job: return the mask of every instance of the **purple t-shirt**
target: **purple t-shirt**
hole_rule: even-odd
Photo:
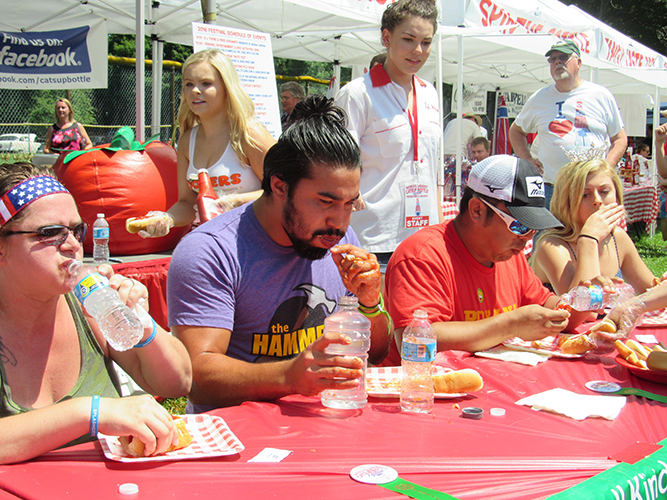
[[[297,256],[292,248],[279,245],[268,236],[258,221],[250,203],[221,215],[201,226],[186,236],[176,247],[170,264],[167,287],[169,316],[169,324],[221,328],[233,331],[226,354],[230,357],[250,362],[271,361],[293,357],[322,334],[324,319],[336,309],[339,297],[350,294],[344,286],[338,270],[330,253],[320,260],[312,261]],[[350,243],[358,247],[359,241],[350,226],[340,244]]]

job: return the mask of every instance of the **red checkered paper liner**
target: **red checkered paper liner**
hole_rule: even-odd
[[[558,344],[556,336],[549,336],[534,343],[531,341],[527,341],[517,337],[509,339],[503,342],[503,345],[509,348],[517,350],[537,353],[549,356],[568,358],[579,358],[583,356],[582,354],[567,354],[562,352]]]
[[[644,327],[651,328],[657,326],[667,326],[667,307],[666,309],[662,309],[645,313],[641,321],[636,327]]]
[[[400,387],[402,376],[402,367],[398,366],[392,367],[371,367],[367,369],[366,376],[366,391],[369,396],[384,398],[396,397],[400,397]],[[468,395],[466,393],[454,393],[450,394],[444,393],[435,393],[434,397],[440,399],[447,399],[460,397]],[[436,366],[436,373],[445,373],[453,370],[444,367]]]
[[[191,445],[183,449],[172,451],[162,455],[150,457],[135,457],[127,455],[120,444],[118,436],[109,436],[99,433],[98,437],[104,453],[108,459],[123,462],[140,462],[163,461],[212,457],[234,455],[243,450],[244,446],[233,433],[221,417],[204,414],[196,415],[182,415],[186,422],[186,428],[193,437],[193,441]]]

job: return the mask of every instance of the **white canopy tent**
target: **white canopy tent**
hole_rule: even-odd
[[[163,0],[150,2],[146,0],[73,0],[16,2],[12,0],[0,0],[3,15],[0,19],[0,30],[14,32],[54,30],[83,25],[99,19],[105,19],[108,33],[136,34],[138,39],[149,36],[159,43],[153,43],[153,71],[161,72],[162,42],[170,42],[192,45],[192,22],[202,22],[208,9],[208,19],[216,18],[215,25],[265,32],[271,34],[274,56],[294,59],[336,62],[335,66],[364,64],[381,49],[378,34],[375,43],[368,43],[355,35],[357,31],[372,30],[378,32],[378,21],[385,6],[375,2],[361,2],[349,0],[217,0]],[[137,43],[137,140],[144,140],[144,45]],[[153,92],[153,124],[159,124],[159,102],[160,92]]]
[[[667,88],[667,64],[664,57],[637,43],[573,6],[568,7],[555,0],[538,0],[528,3],[523,0],[441,0],[440,10],[444,24],[438,30],[439,42],[421,76],[429,80],[456,82],[460,93],[463,83],[485,84],[494,89],[529,93],[552,83],[543,54],[559,35],[572,37],[584,46],[584,77],[605,85],[614,93],[652,93],[659,97],[659,87]],[[105,18],[108,32],[150,36],[159,43],[153,43],[153,71],[161,71],[161,42],[192,44],[191,22],[201,22],[206,11],[209,21],[222,26],[261,31],[271,34],[274,56],[306,60],[334,62],[334,67],[351,66],[358,69],[367,65],[371,57],[382,50],[378,25],[386,2],[350,0],[167,0],[149,2],[145,0],[35,0],[19,3],[9,0],[0,0],[4,13],[0,22],[0,29],[8,31],[42,31],[82,25],[95,19]],[[142,141],[144,120],[143,43],[137,45],[137,92],[137,137]],[[638,57],[621,60],[619,54],[641,54],[641,65],[637,65]],[[153,109],[159,113],[160,105],[154,101]],[[153,124],[159,124],[159,116],[153,115]],[[153,98],[158,100],[160,92],[153,92]]]

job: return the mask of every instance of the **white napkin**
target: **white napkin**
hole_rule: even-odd
[[[515,350],[502,345],[500,345],[484,351],[476,352],[475,355],[482,357],[527,365],[534,366],[541,362],[548,360],[550,356],[546,354]]]
[[[571,392],[561,388],[557,388],[520,399],[516,404],[530,406],[535,410],[549,410],[570,417],[576,420],[582,420],[588,417],[601,417],[610,420],[616,419],[626,402],[625,396],[583,395]]]

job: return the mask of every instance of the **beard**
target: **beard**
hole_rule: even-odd
[[[571,76],[568,70],[564,68],[560,68],[563,70],[558,72],[554,74],[554,80],[563,80],[568,78]]]
[[[305,234],[308,230],[305,226],[294,205],[290,196],[283,210],[283,227],[293,246],[295,253],[300,257],[310,260],[319,260],[325,257],[330,249],[315,246],[311,242],[318,236],[336,236],[341,238],[345,236],[345,233],[337,229],[322,229],[314,231],[309,239],[302,238],[297,234]]]

